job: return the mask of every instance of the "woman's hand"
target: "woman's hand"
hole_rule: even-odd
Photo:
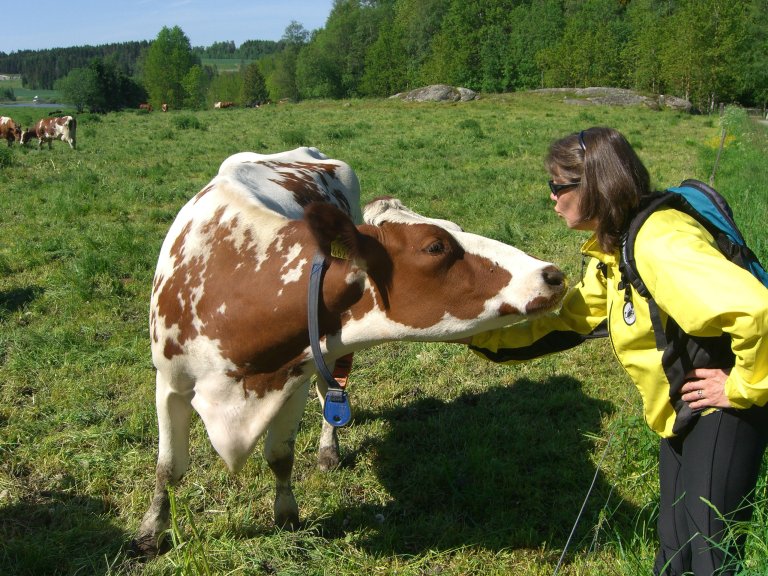
[[[682,399],[688,403],[693,410],[698,410],[710,407],[726,408],[731,407],[730,401],[725,394],[724,387],[729,373],[721,369],[694,369],[686,375],[686,381],[681,389]]]

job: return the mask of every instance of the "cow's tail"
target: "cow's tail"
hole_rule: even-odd
[[[69,131],[69,136],[72,147],[74,148],[76,140],[76,134],[77,122],[74,116],[70,116],[68,120],[67,124]]]

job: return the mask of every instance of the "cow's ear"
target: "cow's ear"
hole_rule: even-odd
[[[319,248],[326,257],[332,257],[353,260],[358,258],[360,254],[360,234],[349,216],[334,205],[323,202],[315,202],[308,205],[305,209],[304,218],[307,222],[311,231],[317,242]]]

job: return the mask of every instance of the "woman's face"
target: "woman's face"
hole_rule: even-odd
[[[564,220],[568,228],[578,230],[596,230],[596,222],[593,220],[583,220],[580,210],[579,200],[582,193],[579,182],[567,179],[558,174],[553,174],[550,183],[550,198],[555,202],[554,209],[557,214]]]

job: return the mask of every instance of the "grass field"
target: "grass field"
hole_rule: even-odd
[[[210,66],[216,69],[219,73],[228,72],[239,72],[243,66],[245,66],[254,60],[248,59],[242,59],[244,60],[228,58],[224,59],[203,58],[201,63],[205,66]]]
[[[0,91],[7,89],[12,90],[17,102],[32,102],[36,95],[40,101],[51,102],[57,102],[58,92],[54,90],[33,90],[22,86],[22,81],[18,78],[7,80],[0,80]]]
[[[309,144],[352,165],[360,178],[364,201],[383,194],[394,195],[420,213],[454,220],[466,229],[505,241],[562,266],[572,278],[580,275],[582,234],[567,231],[552,211],[542,159],[551,139],[594,125],[610,125],[626,133],[661,187],[687,178],[709,179],[722,132],[717,118],[631,108],[569,106],[550,96],[505,95],[462,104],[415,104],[396,101],[324,101],[242,110],[78,116],[78,150],[54,142],[53,151],[0,147],[0,574],[29,575],[241,574],[256,575],[552,575],[609,438],[596,485],[559,573],[564,576],[649,574],[655,549],[656,439],[642,421],[639,396],[615,360],[607,342],[595,341],[563,354],[514,367],[493,365],[452,344],[391,343],[357,354],[349,390],[355,419],[341,434],[344,463],[338,470],[323,474],[314,467],[320,420],[319,402],[310,399],[297,443],[294,486],[304,526],[294,533],[272,528],[273,480],[258,450],[241,474],[232,478],[212,449],[198,420],[193,427],[191,470],[175,492],[174,549],[155,561],[135,565],[124,552],[147,506],[153,486],[157,436],[147,314],[153,272],[160,244],[178,209],[208,182],[227,155],[246,150],[269,153]],[[714,184],[728,197],[754,250],[767,262],[768,176],[766,131],[743,117],[731,125]],[[757,518],[749,525],[733,527],[749,533],[745,575],[768,574],[768,503],[764,461]],[[38,110],[0,107],[0,113],[31,123]]]

